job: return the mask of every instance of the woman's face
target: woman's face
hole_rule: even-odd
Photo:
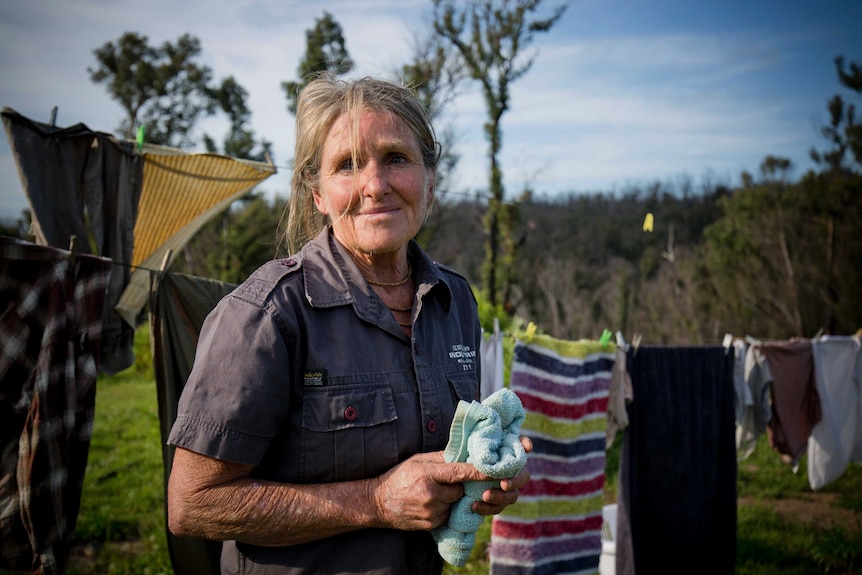
[[[417,233],[422,223],[433,192],[434,171],[424,165],[419,144],[415,135],[402,119],[391,113],[367,110],[361,113],[356,134],[356,167],[353,163],[350,117],[343,114],[332,125],[323,143],[318,189],[314,190],[314,200],[319,211],[330,218],[336,237],[342,244],[355,252],[366,256],[396,252],[405,246]]]

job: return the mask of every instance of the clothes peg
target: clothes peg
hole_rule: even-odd
[[[70,269],[74,270],[76,262],[77,250],[76,239],[76,235],[70,235],[69,253],[69,261]]]
[[[628,349],[628,346],[625,341],[622,332],[618,330],[615,334],[617,347],[618,347],[624,350],[624,351]]]
[[[160,280],[163,278],[168,266],[172,254],[172,250],[170,247],[166,252],[161,263],[158,276]]]
[[[637,333],[633,336],[633,340],[632,344],[634,347],[633,353],[633,357],[636,356],[641,340],[641,334],[637,334]]]
[[[529,322],[529,323],[526,329],[524,338],[527,344],[531,342],[537,330],[537,325],[533,322]]]
[[[732,334],[728,333],[726,333],[724,337],[723,342],[722,344],[725,349],[725,355],[729,354],[730,349],[733,342],[733,338]]]
[[[652,213],[647,213],[644,220],[643,227],[643,231],[648,232],[652,232],[654,225],[654,217]]]
[[[609,329],[604,329],[600,337],[599,342],[604,350],[606,349],[612,335]]]
[[[145,125],[141,124],[136,131],[136,142],[137,148],[140,152],[142,150],[145,138]]]

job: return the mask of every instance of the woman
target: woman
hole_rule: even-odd
[[[457,401],[478,399],[480,330],[475,299],[465,278],[431,260],[414,241],[432,200],[438,148],[429,119],[408,90],[373,78],[345,82],[322,76],[307,85],[298,102],[292,198],[286,232],[291,257],[266,263],[215,308],[202,328],[195,365],[183,393],[169,442],[177,447],[169,484],[169,527],[174,534],[223,540],[223,573],[440,573],[442,564],[429,530],[446,522],[450,506],[463,495],[462,481],[487,479],[468,464],[443,462],[442,454]],[[478,514],[495,514],[514,501],[530,477],[526,470],[485,493],[473,508]]]

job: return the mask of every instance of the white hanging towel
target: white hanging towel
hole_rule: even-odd
[[[820,400],[822,415],[820,422],[813,428],[808,444],[808,473],[810,486],[814,490],[822,488],[842,475],[851,461],[862,461],[862,360],[860,354],[860,339],[856,336],[825,336],[811,341],[815,373],[815,383]]]
[[[494,318],[494,333],[482,340],[480,347],[481,377],[480,384],[480,400],[483,400],[504,387],[503,335],[500,329],[499,319]]]
[[[733,378],[735,394],[735,409],[736,421],[739,426],[742,423],[746,410],[752,408],[755,404],[749,385],[746,379],[745,370],[747,347],[746,341],[739,339],[732,340],[732,347],[734,355],[734,369]]]
[[[752,400],[752,404],[743,406],[742,419],[736,427],[736,446],[739,460],[743,460],[750,456],[755,448],[757,439],[766,432],[771,416],[770,384],[772,380],[772,376],[767,359],[757,345],[748,345],[745,356],[744,377],[749,389],[749,396]]]

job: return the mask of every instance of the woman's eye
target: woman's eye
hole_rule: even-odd
[[[352,171],[353,169],[353,164],[352,159],[347,158],[349,159],[344,160],[340,163],[338,165],[337,169],[340,171]]]
[[[408,160],[404,155],[400,154],[392,154],[390,157],[390,163],[395,164],[399,164],[406,163]]]

